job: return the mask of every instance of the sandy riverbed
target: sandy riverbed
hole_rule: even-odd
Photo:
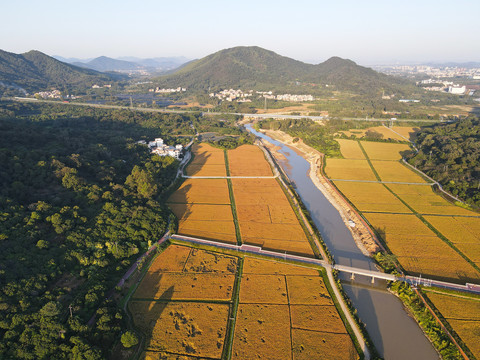
[[[309,175],[315,185],[339,212],[345,224],[350,231],[357,245],[364,255],[371,256],[380,249],[373,236],[370,230],[357,213],[322,174],[321,169],[323,158],[323,154],[304,143],[301,139],[295,142],[291,136],[281,131],[265,130],[260,130],[272,138],[281,142],[294,149],[311,164]],[[277,159],[281,160],[284,157],[278,151],[279,148],[265,141],[264,143]],[[354,227],[350,226],[349,221],[356,223]]]

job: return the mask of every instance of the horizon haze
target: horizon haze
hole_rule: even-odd
[[[480,2],[461,0],[452,6],[451,2],[426,0],[419,3],[402,5],[373,0],[367,3],[348,0],[332,3],[301,0],[294,5],[285,1],[278,1],[275,6],[246,0],[239,5],[214,0],[207,4],[184,0],[181,4],[159,3],[152,0],[142,1],[134,6],[128,1],[67,3],[54,0],[40,3],[28,0],[22,3],[7,2],[2,7],[4,19],[0,25],[0,32],[11,34],[0,41],[0,48],[6,51],[20,53],[35,49],[52,56],[56,55],[66,58],[93,58],[104,56],[113,58],[130,57],[146,58],[183,56],[194,60],[225,48],[256,45],[304,62],[317,64],[333,56],[351,59],[360,64],[374,65],[379,64],[440,62],[459,62],[480,61],[480,43],[475,39],[480,29],[476,16],[480,10]]]

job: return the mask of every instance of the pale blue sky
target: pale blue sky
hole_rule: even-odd
[[[0,7],[0,49],[17,53],[35,49],[51,55],[84,58],[95,57],[103,55],[113,57],[127,56],[148,57],[184,55],[189,58],[199,58],[221,49],[242,45],[256,45],[302,61],[321,62],[334,55],[349,58],[361,64],[437,61],[480,61],[480,0],[458,0],[452,1],[436,0],[337,0],[323,1],[301,0],[277,1],[248,0],[224,1],[162,0],[85,0],[81,1],[55,0],[17,0],[3,1]]]

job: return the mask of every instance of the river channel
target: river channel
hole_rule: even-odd
[[[343,287],[355,307],[369,334],[380,356],[386,359],[419,359],[426,360],[439,358],[439,356],[414,319],[409,316],[400,300],[388,291],[384,281],[376,280],[373,285],[370,279],[357,275],[353,281],[348,277],[341,278]],[[334,259],[337,264],[375,270],[374,262],[360,251],[339,213],[314,184],[308,175],[310,164],[293,150],[282,143],[262,133],[255,131],[248,123],[247,130],[280,148],[278,152],[286,158],[279,162],[291,180],[295,183],[297,192],[310,213],[313,220]]]

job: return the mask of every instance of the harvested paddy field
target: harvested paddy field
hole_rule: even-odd
[[[185,356],[195,358],[205,358],[222,359],[223,350],[232,299],[233,285],[237,270],[238,258],[213,252],[175,245],[171,245],[156,257],[133,295],[128,307],[136,328],[146,335],[145,355],[153,359],[173,359]]]
[[[478,341],[480,336],[480,297],[472,295],[465,296],[463,293],[449,292],[444,293],[440,291],[436,292],[426,290],[426,295],[433,304],[441,313],[444,319],[448,322],[451,327],[460,337],[476,358],[480,358],[480,342]]]
[[[322,277],[317,270],[283,263],[246,257],[243,266],[243,275],[240,286],[240,301],[235,328],[232,358],[239,359],[255,358],[270,359],[314,359],[319,357],[329,359],[358,358],[358,354],[339,314],[327,290]]]
[[[273,176],[273,174],[270,165],[266,160],[263,151],[258,146],[252,145],[243,145],[233,150],[228,150],[228,157],[230,172],[230,176]]]

